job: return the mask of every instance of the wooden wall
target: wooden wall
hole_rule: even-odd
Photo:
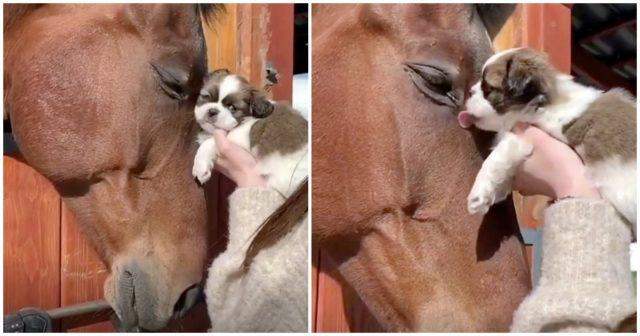
[[[36,307],[46,309],[65,306],[103,298],[103,284],[108,272],[78,228],[72,214],[63,203],[51,183],[21,160],[19,154],[4,155],[4,312],[9,313],[25,307]],[[263,87],[266,59],[270,60],[281,73],[280,83],[273,88],[274,99],[291,100],[293,61],[293,4],[228,4],[226,14],[212,27],[204,26],[210,69],[227,68],[248,78],[258,87]],[[210,220],[216,225],[212,228],[214,237],[222,238],[214,245],[213,254],[224,249],[227,217],[226,197],[235,187],[229,180],[216,176],[206,186]],[[67,331],[113,331],[108,313],[83,319],[65,319],[55,326]],[[168,330],[193,331],[205,331],[208,324],[205,307],[198,307],[187,322],[170,326]]]
[[[571,61],[571,16],[570,7],[560,4],[520,4],[494,42],[494,46],[497,51],[515,47],[527,46],[539,49],[549,53],[551,59],[560,70],[569,72]],[[322,250],[314,249],[312,258],[313,268],[313,289],[313,316],[312,325],[315,332],[348,332],[381,331],[380,327],[364,305],[351,288],[340,284],[340,277],[335,268],[334,262]],[[524,229],[535,229],[541,225],[542,213],[548,200],[543,197],[523,197],[516,195],[514,199],[519,222]],[[531,267],[535,259],[534,245],[525,247]]]

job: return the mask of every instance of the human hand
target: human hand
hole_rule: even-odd
[[[569,146],[554,138],[538,128],[527,124],[517,124],[512,131],[517,135],[532,144],[534,148],[530,157],[518,168],[514,181],[513,188],[524,195],[545,195],[556,199],[569,197],[600,199],[600,196],[593,182],[586,177],[586,169],[580,158]]]
[[[260,173],[257,160],[248,152],[239,146],[227,140],[227,131],[217,129],[213,134],[218,152],[218,156],[214,166],[220,172],[236,183],[237,187],[262,187],[266,186],[266,180]]]

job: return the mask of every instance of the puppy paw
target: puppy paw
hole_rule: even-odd
[[[494,188],[488,183],[475,183],[467,199],[468,203],[467,204],[468,212],[473,215],[478,214],[483,215],[487,213],[490,207],[494,204],[495,200],[495,195]]]
[[[213,166],[213,161],[205,160],[195,160],[192,171],[192,175],[202,184],[206,183],[210,179]]]

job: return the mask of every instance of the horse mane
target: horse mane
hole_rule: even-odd
[[[492,40],[496,35],[497,35],[507,19],[509,18],[515,9],[516,4],[475,4],[478,13]]]
[[[273,245],[289,232],[297,224],[304,218],[308,211],[308,179],[304,179],[294,193],[264,221],[258,229],[249,247],[246,252],[243,264],[243,270],[247,270],[256,255],[263,249]]]
[[[3,7],[3,30],[5,34],[15,25],[23,18],[35,10],[44,5],[45,4],[4,4]]]
[[[224,4],[195,4],[196,12],[209,27],[213,22],[215,22],[219,14],[224,13],[226,10]]]

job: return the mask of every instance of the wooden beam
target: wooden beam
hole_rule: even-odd
[[[4,234],[3,259],[3,307],[5,315],[26,307],[36,307],[42,309],[50,309],[60,307],[60,198],[53,186],[49,181],[24,162],[17,153],[15,157],[3,156],[4,172],[4,188],[3,209],[4,217],[3,230]]]
[[[585,37],[581,39],[579,43],[580,45],[590,43],[597,39],[605,37],[609,35],[613,34],[619,30],[627,28],[636,27],[636,19],[630,19],[632,20],[617,21],[605,28],[591,35]]]
[[[524,5],[523,18],[524,27],[526,27],[523,42],[524,46],[531,47],[546,52],[555,67],[564,72],[569,72],[571,68],[571,9],[558,4],[528,4]]]
[[[597,85],[600,89],[609,89],[615,87],[625,88],[634,94],[636,91],[636,86],[635,81],[631,82],[624,79],[611,70],[611,67],[598,60],[584,49],[582,47],[576,46],[573,51],[571,68],[573,72],[580,76],[584,77]]]
[[[611,66],[613,68],[623,68],[627,66],[628,65],[632,65],[634,69],[635,67],[636,69],[636,61],[637,61],[636,57],[629,57],[625,59],[616,63]]]

